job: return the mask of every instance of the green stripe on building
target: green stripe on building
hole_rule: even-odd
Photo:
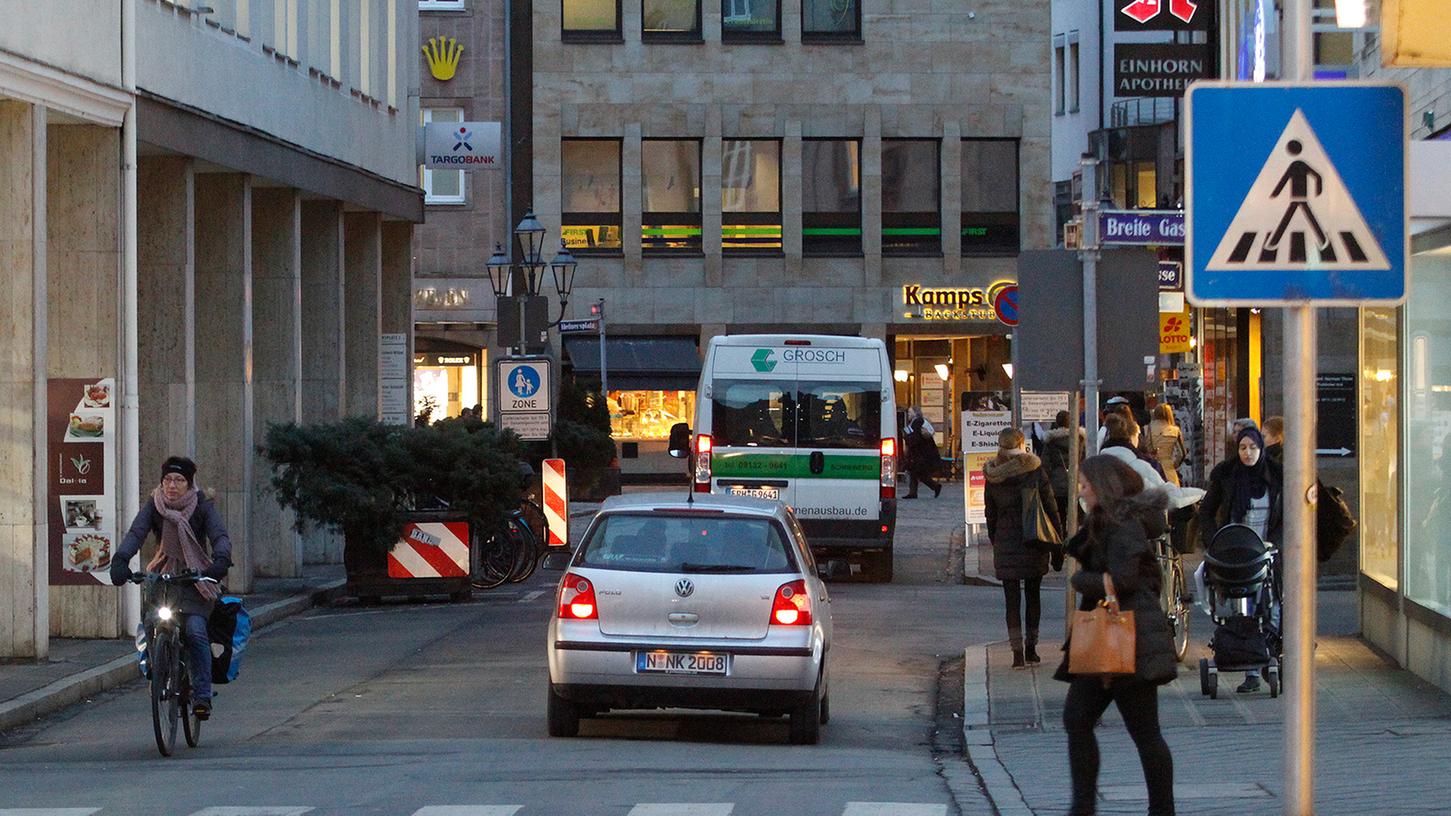
[[[774,454],[728,451],[717,451],[712,454],[712,473],[714,477],[735,478],[763,478],[854,479],[875,480],[880,478],[880,457],[874,453],[860,455],[840,454],[824,454],[823,472],[815,475],[810,470],[810,454]]]
[[[782,232],[780,227],[776,227],[762,226],[758,227],[742,226],[723,226],[722,230],[722,234],[726,236],[763,236],[780,237]]]
[[[642,236],[647,237],[687,237],[700,236],[702,233],[702,229],[698,227],[674,227],[652,228],[642,228]]]
[[[915,228],[906,227],[902,228],[882,228],[882,235],[899,236],[936,236],[941,234],[940,228]]]
[[[857,236],[861,235],[861,229],[849,227],[820,227],[816,228],[802,228],[803,235],[816,236]]]

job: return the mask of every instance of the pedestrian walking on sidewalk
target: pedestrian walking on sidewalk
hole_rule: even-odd
[[[201,494],[195,485],[196,465],[190,459],[172,456],[163,463],[161,482],[137,514],[112,560],[109,572],[112,583],[120,587],[132,578],[129,561],[137,555],[148,536],[155,533],[158,543],[156,553],[144,568],[148,572],[174,574],[190,569],[219,582],[225,578],[231,564],[231,544],[220,513],[210,498]],[[220,592],[217,584],[200,583],[178,587],[186,650],[185,658],[191,678],[193,710],[198,719],[208,719],[211,711],[212,657],[207,622]]]
[[[1183,462],[1187,453],[1182,433],[1175,421],[1173,407],[1166,403],[1161,403],[1155,407],[1148,431],[1147,445],[1149,452],[1158,462],[1162,470],[1165,481],[1175,486],[1181,483],[1177,469]]]
[[[1136,644],[1135,674],[1122,676],[1072,675],[1066,654],[1054,677],[1070,683],[1062,716],[1068,740],[1072,793],[1070,816],[1095,815],[1101,753],[1093,730],[1110,703],[1115,703],[1136,746],[1148,790],[1149,816],[1174,816],[1172,754],[1160,731],[1156,689],[1176,677],[1176,660],[1167,621],[1158,603],[1159,571],[1149,540],[1162,534],[1168,497],[1163,489],[1145,489],[1143,479],[1129,466],[1113,456],[1099,455],[1084,459],[1077,488],[1088,513],[1086,524],[1067,544],[1068,552],[1080,561],[1081,569],[1070,579],[1080,598],[1079,609],[1087,612],[1105,599],[1104,574],[1110,575],[1122,609],[1134,612]]]
[[[1284,419],[1279,416],[1271,416],[1265,420],[1263,427],[1263,435],[1265,443],[1264,455],[1275,464],[1283,465],[1283,451]]]
[[[1070,427],[1070,415],[1068,411],[1058,411],[1053,427],[1049,430],[1042,457],[1055,497],[1059,519],[1066,523],[1068,498],[1071,493],[1069,478],[1070,469],[1071,435],[1073,431]],[[1082,427],[1078,427],[1078,459],[1080,463],[1085,455],[1086,433]]]
[[[919,481],[933,491],[934,498],[940,495],[941,487],[934,477],[941,470],[942,460],[933,436],[934,430],[924,417],[920,408],[915,406],[908,409],[904,434],[904,446],[907,456],[907,466],[909,478],[909,490],[904,499],[917,499]]]
[[[994,460],[984,465],[986,522],[994,557],[995,576],[1002,581],[1006,610],[1005,619],[1013,655],[1013,668],[1042,662],[1036,650],[1039,637],[1041,579],[1048,572],[1050,555],[1047,549],[1041,549],[1026,540],[1024,525],[1024,504],[1030,492],[1036,491],[1042,507],[1058,530],[1062,530],[1050,482],[1038,457],[1026,451],[1024,434],[1010,427],[999,434],[999,449]]]

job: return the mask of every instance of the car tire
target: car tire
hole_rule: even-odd
[[[822,725],[828,724],[830,717],[830,705],[829,686],[824,683],[825,687],[820,704],[819,723]]]
[[[551,684],[548,690],[547,714],[549,735],[553,737],[574,737],[578,735],[580,720],[579,708],[572,702],[559,695]]]
[[[823,697],[822,683],[819,681],[809,700],[792,710],[789,716],[789,740],[791,744],[802,745],[813,745],[819,743]]]

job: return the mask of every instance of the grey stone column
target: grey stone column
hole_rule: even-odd
[[[285,188],[254,189],[252,194],[254,417],[253,438],[261,445],[269,424],[301,421],[302,322],[301,233],[301,197],[297,190]],[[251,525],[256,574],[280,577],[300,577],[303,560],[302,540],[294,529],[295,514],[278,506],[270,484],[271,469],[265,458],[254,454]]]
[[[140,483],[137,487],[143,497],[156,486],[158,465],[169,455],[196,456],[195,374],[195,178],[192,162],[185,157],[141,157],[138,168],[138,307]]]
[[[702,143],[701,160],[701,204],[702,210],[704,282],[707,287],[718,287],[722,285],[722,227],[723,221],[721,168],[723,148],[721,110],[720,105],[708,105],[706,109],[705,135]]]
[[[961,123],[954,120],[945,121],[940,151],[940,195],[941,243],[944,260],[943,272],[946,280],[955,280],[962,270],[961,191]]]
[[[381,277],[381,333],[403,333],[406,337],[406,366],[404,403],[407,407],[408,422],[412,422],[414,402],[413,391],[414,312],[413,283],[414,267],[412,249],[413,224],[402,221],[385,221],[382,225],[381,248],[382,252]]]
[[[0,101],[0,315],[0,345],[6,352],[0,355],[0,426],[0,597],[0,657],[48,658],[47,468],[45,425],[46,305],[46,110],[21,102]]]
[[[344,304],[345,316],[345,346],[346,374],[345,409],[347,416],[379,417],[379,357],[381,266],[381,214],[369,213],[345,213],[345,238],[344,267],[346,295]]]
[[[803,129],[801,120],[794,118],[786,121],[784,137],[781,152],[781,181],[782,243],[786,275],[799,279],[802,272],[803,243],[802,146]]]
[[[624,259],[624,280],[627,287],[649,286],[650,282],[645,279],[643,265],[642,229],[643,183],[641,172],[642,150],[642,130],[639,122],[625,124],[622,142],[621,204],[622,208],[622,243]],[[631,313],[639,313],[633,308]]]
[[[880,286],[882,278],[882,174],[881,163],[882,133],[881,110],[876,106],[871,106],[866,109],[865,132],[861,147],[862,240],[864,256],[864,285],[870,287]]]
[[[46,208],[47,318],[46,376],[54,378],[84,378],[119,377],[120,371],[119,321],[121,264],[120,253],[120,136],[119,129],[85,125],[50,125],[47,129],[47,204]],[[49,592],[50,634],[57,637],[107,638],[121,636],[120,591],[99,581],[93,586],[54,586]],[[112,483],[113,492],[131,487]]]
[[[237,174],[198,174],[196,178],[195,285],[197,322],[196,351],[196,406],[198,482],[214,492],[232,543],[234,565],[228,577],[229,586],[237,592],[250,592],[255,574],[251,508],[254,471],[252,277],[252,189],[249,177]]]
[[[301,208],[302,355],[303,359],[301,398],[302,421],[309,424],[335,422],[344,416],[345,373],[344,258],[344,226],[342,203],[334,201],[305,201]],[[342,559],[342,538],[331,531],[309,528],[303,535],[303,563],[340,563]]]

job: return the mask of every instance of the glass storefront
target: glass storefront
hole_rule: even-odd
[[[633,390],[623,391],[611,390],[608,395],[612,435],[617,441],[668,440],[671,428],[677,422],[694,423],[696,395],[694,390]]]
[[[1390,589],[1398,588],[1400,539],[1399,510],[1399,415],[1397,393],[1400,386],[1397,309],[1392,308],[1367,308],[1360,311],[1360,404],[1357,409],[1361,418],[1359,451],[1362,458],[1360,512],[1361,572]]]
[[[1405,521],[1405,598],[1451,617],[1451,323],[1444,304],[1451,301],[1451,249],[1415,255],[1412,261],[1412,294],[1404,308],[1405,320],[1403,350],[1407,383],[1402,391],[1405,401],[1406,516]],[[1377,415],[1367,415],[1367,425],[1373,425]],[[1367,479],[1378,477],[1379,469]]]
[[[473,353],[449,352],[416,354],[414,360],[414,412],[415,418],[428,410],[430,421],[459,416],[463,409],[482,405],[483,415],[487,416],[486,395],[482,375],[481,351]]]

